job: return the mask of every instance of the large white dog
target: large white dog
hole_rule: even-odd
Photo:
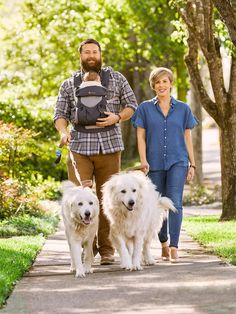
[[[121,260],[121,267],[130,270],[142,270],[141,261],[145,265],[153,265],[155,261],[150,252],[150,247],[153,237],[160,231],[163,221],[166,217],[166,209],[176,210],[171,200],[166,197],[162,197],[156,190],[150,179],[144,175],[141,171],[133,171],[126,173],[120,173],[111,177],[103,186],[103,204],[104,212],[108,218],[111,224],[110,233],[111,240],[118,252]]]
[[[65,227],[66,236],[69,244],[71,259],[71,271],[76,271],[76,277],[84,277],[86,273],[92,273],[91,267],[93,260],[93,243],[95,235],[97,231],[98,225],[99,203],[97,198],[90,188],[86,187],[85,188],[76,186],[71,183],[70,187],[65,188],[62,201],[62,214]],[[84,250],[84,264],[82,264],[82,247]]]

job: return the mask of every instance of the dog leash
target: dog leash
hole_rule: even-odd
[[[83,186],[79,173],[76,166],[76,162],[72,153],[70,149],[69,151],[69,153],[70,159],[71,159],[75,174],[76,179],[77,179],[81,186]],[[56,152],[56,161],[55,159],[54,163],[57,164],[60,162],[61,158],[63,145],[61,144],[59,144],[57,149]]]
[[[73,165],[76,178],[82,187],[83,187],[83,185],[78,171],[76,166],[76,162],[72,153],[70,149],[69,151],[69,155],[72,162],[72,166]]]

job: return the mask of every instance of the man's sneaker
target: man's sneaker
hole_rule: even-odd
[[[103,265],[109,265],[113,264],[113,263],[115,260],[113,256],[111,255],[107,255],[109,256],[103,256],[102,255],[100,264]]]
[[[93,252],[94,258],[98,253],[99,252],[97,247],[95,245],[93,248]]]

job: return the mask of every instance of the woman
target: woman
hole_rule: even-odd
[[[132,118],[133,125],[137,128],[137,134],[138,148],[142,169],[150,178],[162,195],[170,198],[178,211],[177,213],[170,212],[168,219],[164,221],[159,237],[162,247],[162,259],[177,263],[178,257],[177,252],[182,221],[182,206],[183,190],[186,179],[191,181],[194,176],[194,172],[196,168],[194,158],[192,141],[191,136],[191,129],[198,124],[188,105],[178,100],[174,99],[171,95],[171,91],[173,80],[173,73],[167,68],[160,67],[154,69],[151,73],[149,79],[151,88],[155,91],[156,95],[153,99],[142,102],[134,114]],[[168,226],[169,230],[170,240],[168,240]]]

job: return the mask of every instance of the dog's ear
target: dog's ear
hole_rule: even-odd
[[[109,195],[114,192],[114,190],[115,186],[113,181],[112,178],[111,179],[107,181],[103,184],[102,189],[103,194],[107,194]]]
[[[102,189],[102,202],[104,210],[105,213],[105,208],[109,208],[114,200],[115,196],[115,186],[116,188],[115,182],[113,177],[103,184]]]
[[[143,190],[146,183],[146,178],[144,174],[140,171],[137,171],[133,172],[133,175],[135,179],[136,183],[137,183],[140,190]]]
[[[115,191],[115,185],[114,184],[110,184],[109,188],[109,192],[112,193],[116,192]]]
[[[72,209],[73,202],[72,199],[67,199],[65,205],[66,203],[66,209],[67,207],[70,212]]]

